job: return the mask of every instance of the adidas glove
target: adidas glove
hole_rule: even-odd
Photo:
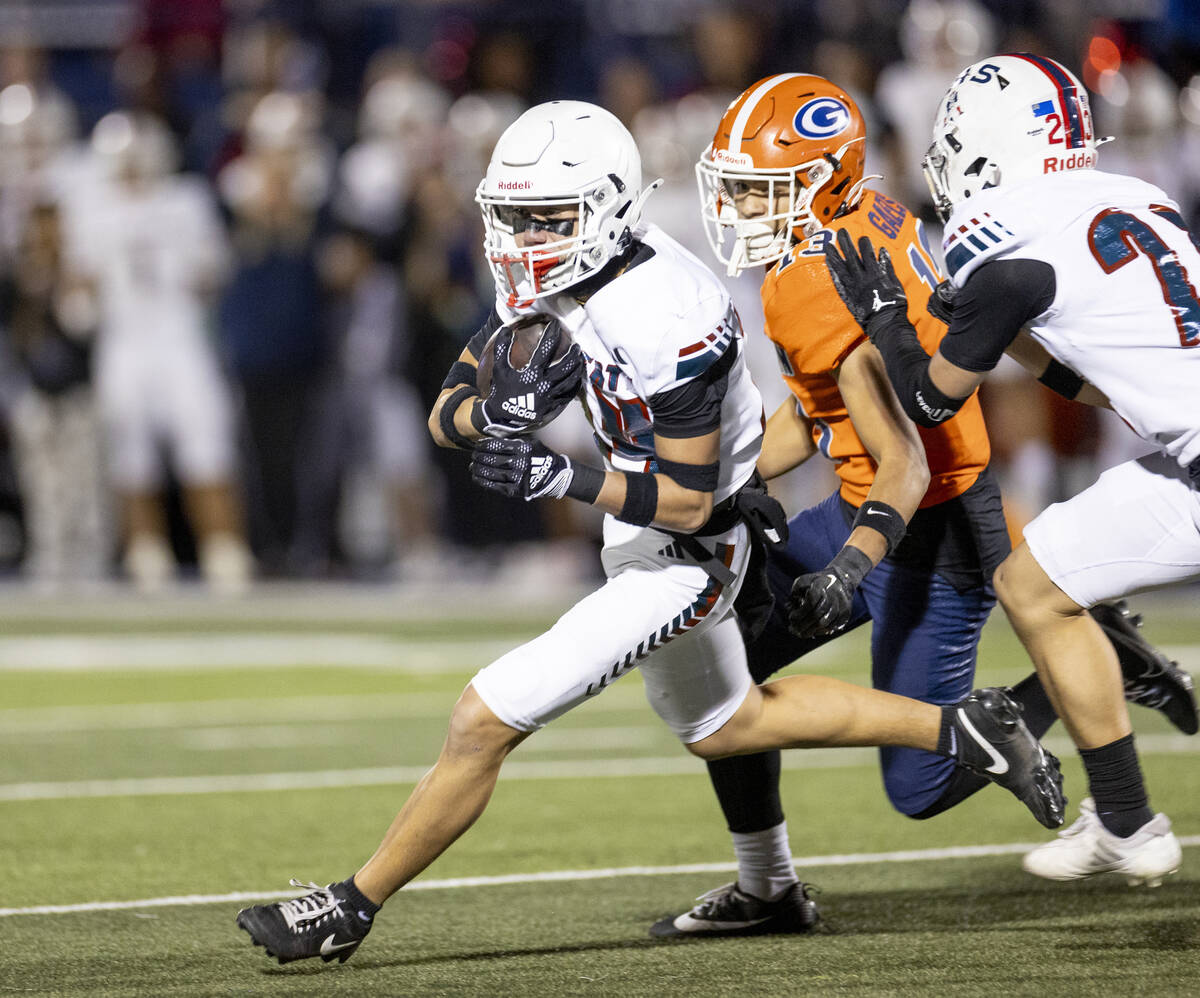
[[[551,450],[536,439],[525,437],[491,438],[480,441],[474,447],[470,469],[473,480],[482,487],[494,490],[513,498],[522,498],[528,501],[541,497],[564,498],[574,478],[574,470],[569,458]]]
[[[787,603],[788,627],[795,636],[804,638],[837,634],[848,625],[851,618],[854,593],[865,575],[874,566],[870,558],[856,547],[847,546],[842,548],[822,571],[799,576],[794,581]]]
[[[560,359],[551,363],[561,335],[561,327],[557,321],[551,321],[527,366],[517,371],[509,364],[509,349],[513,334],[511,329],[504,330],[495,340],[491,384],[487,395],[478,407],[480,430],[489,437],[506,437],[529,432],[552,421],[569,403],[578,392],[583,376],[584,367],[582,351],[573,342]]]
[[[895,318],[906,318],[908,305],[903,286],[896,275],[886,248],[880,250],[878,258],[869,237],[863,236],[856,251],[847,229],[839,229],[836,249],[831,242],[825,245],[826,263],[834,286],[849,311],[872,342]]]

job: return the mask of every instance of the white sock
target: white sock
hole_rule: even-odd
[[[731,833],[738,865],[738,885],[743,892],[764,900],[774,900],[798,880],[791,858],[786,820],[773,828],[751,833]]]

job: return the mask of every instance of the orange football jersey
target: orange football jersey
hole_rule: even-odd
[[[886,247],[909,300],[908,314],[922,345],[932,356],[948,327],[927,312],[926,303],[941,277],[917,221],[901,204],[877,192],[866,191],[860,207],[795,247],[767,273],[762,289],[766,333],[776,346],[785,380],[811,423],[814,440],[823,454],[835,462],[843,497],[857,507],[866,499],[877,466],[854,430],[833,374],[849,354],[865,341],[865,334],[847,310],[832,283],[824,259],[824,248],[844,226],[857,245],[860,236],[868,235],[877,249]],[[932,481],[920,507],[931,506],[956,497],[972,485],[990,458],[990,448],[977,395],[970,397],[955,416],[934,429],[920,428]]]

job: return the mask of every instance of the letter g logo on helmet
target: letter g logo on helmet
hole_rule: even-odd
[[[802,136],[812,139],[822,139],[831,137],[845,130],[851,122],[850,112],[846,105],[832,97],[819,97],[805,103],[796,112],[793,123],[795,130]]]

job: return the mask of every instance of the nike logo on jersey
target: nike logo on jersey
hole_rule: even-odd
[[[873,289],[874,297],[872,305],[872,313],[876,312],[883,308],[898,304],[897,300],[882,300],[879,293],[878,289]]]
[[[330,934],[322,943],[320,947],[320,954],[327,957],[347,948],[357,946],[359,942],[357,940],[344,943],[335,943],[336,934]]]
[[[530,393],[506,399],[501,404],[502,410],[518,417],[528,419],[537,418],[535,409],[536,397]]]
[[[983,737],[973,725],[964,710],[960,708],[956,713],[963,729],[979,747],[985,751],[993,763],[986,767],[986,772],[995,775],[1002,775],[1008,772],[1010,764],[996,750],[988,740]]]

